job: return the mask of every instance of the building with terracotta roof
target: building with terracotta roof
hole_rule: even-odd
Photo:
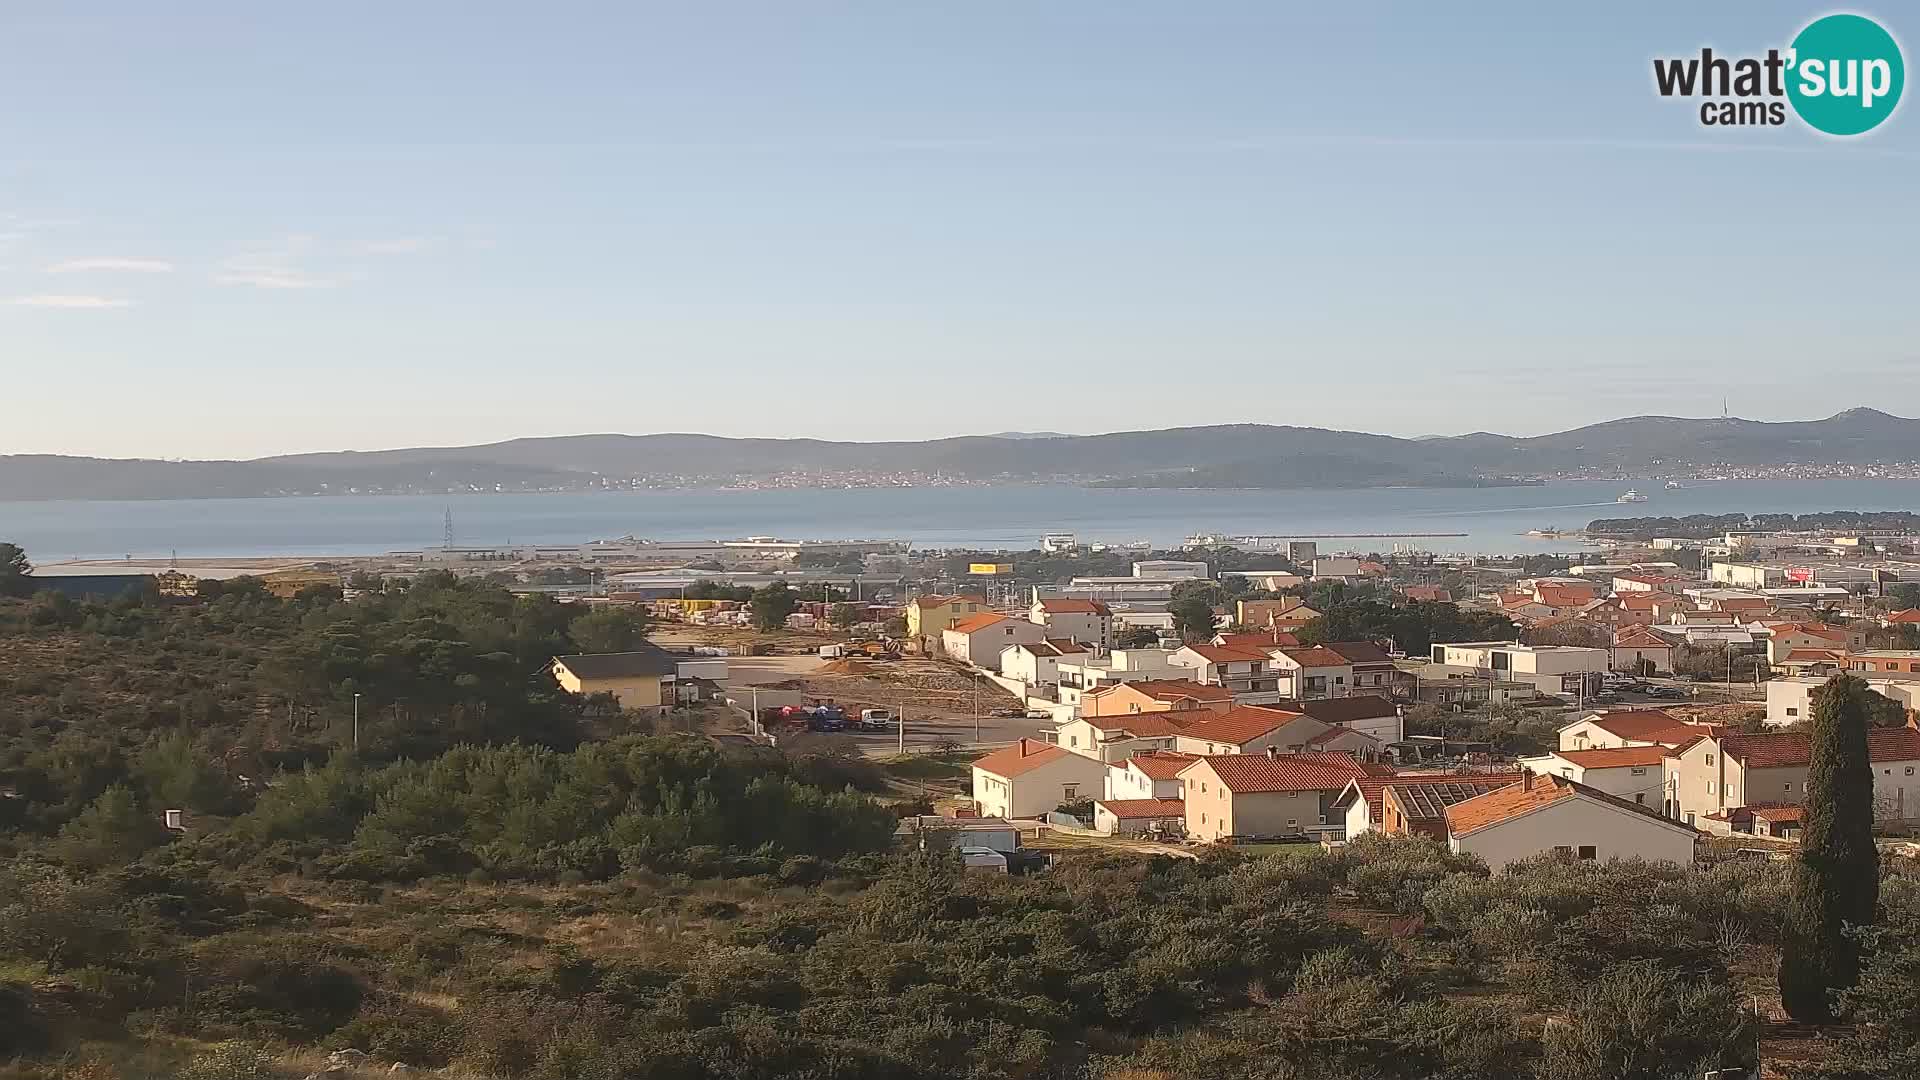
[[[908,636],[921,643],[923,650],[929,651],[939,644],[943,632],[961,619],[989,610],[985,597],[973,594],[923,594],[904,605]]]
[[[1396,685],[1413,680],[1411,675],[1400,671],[1394,659],[1379,643],[1372,641],[1324,642],[1321,647],[1343,659],[1352,670],[1346,693],[1390,695]]]
[[[1104,835],[1144,835],[1157,829],[1179,833],[1184,833],[1185,815],[1184,800],[1177,798],[1151,798],[1130,800],[1097,800],[1094,807],[1094,828]]]
[[[1728,733],[1702,737],[1673,751],[1667,762],[1667,781],[1671,813],[1690,822],[1740,806],[1772,804],[1796,805],[1804,801],[1811,744],[1805,732],[1790,730],[1750,734]],[[1911,726],[1868,729],[1867,738],[1874,779],[1875,815],[1884,821],[1920,821],[1920,731]]]
[[[1851,648],[1863,648],[1866,643],[1864,633],[1816,622],[1777,622],[1764,624],[1766,638],[1768,663],[1779,666],[1796,650],[1846,651]]]
[[[1615,630],[1610,651],[1610,670],[1640,675],[1666,673],[1672,671],[1672,654],[1674,646],[1671,641],[1641,624],[1627,624]]]
[[[1479,855],[1496,874],[1517,861],[1550,852],[1585,861],[1634,858],[1692,866],[1698,833],[1693,827],[1661,816],[1646,808],[1562,776],[1537,776],[1528,772],[1521,782],[1444,807],[1449,848],[1457,853]]]
[[[1413,774],[1397,776],[1366,776],[1351,781],[1334,802],[1334,811],[1343,819],[1346,839],[1351,840],[1366,833],[1377,831],[1393,835],[1415,832],[1445,841],[1444,815],[1434,809],[1521,781],[1523,775],[1517,771]],[[1418,785],[1426,789],[1439,784],[1439,788],[1396,795],[1394,815],[1388,816],[1387,788],[1398,785]],[[1416,818],[1416,812],[1426,813],[1426,818]],[[1413,828],[1417,819],[1423,827]]]
[[[1667,793],[1666,762],[1671,752],[1665,745],[1653,744],[1579,750],[1559,750],[1535,757],[1522,758],[1520,764],[1533,772],[1566,777],[1634,803],[1665,813]]]
[[[1267,653],[1270,657],[1273,650],[1285,647],[1297,647],[1300,643],[1295,634],[1277,630],[1262,630],[1253,632],[1217,634],[1212,644],[1243,651]]]
[[[1438,586],[1429,586],[1413,585],[1403,588],[1403,597],[1410,602],[1443,603],[1451,603],[1454,599],[1449,589]]]
[[[1180,752],[1198,755],[1250,754],[1272,750],[1283,753],[1296,753],[1308,749],[1308,740],[1328,730],[1328,726],[1302,714],[1264,707],[1238,705],[1224,712],[1206,716],[1180,730],[1174,748]]]
[[[1206,643],[1188,644],[1172,654],[1168,662],[1192,670],[1194,680],[1206,685],[1225,687],[1233,693],[1235,700],[1251,704],[1278,699],[1282,694],[1275,658],[1265,650],[1236,648]]]
[[[1609,670],[1610,654],[1606,649],[1571,646],[1528,645],[1513,641],[1437,643],[1432,646],[1432,660],[1434,664],[1498,679],[1531,683],[1540,694],[1576,694],[1590,677],[1599,675]]]
[[[1047,639],[1039,642],[1010,645],[1003,648],[998,667],[1003,675],[1019,681],[1028,687],[1057,685],[1059,681],[1058,665],[1064,660],[1070,662],[1091,656],[1090,647],[1069,639]]]
[[[1103,793],[1108,769],[1105,763],[1046,743],[1023,738],[1011,745],[989,753],[973,763],[973,797],[982,815],[1012,818],[1042,817],[1063,803],[1098,797]]]
[[[1045,627],[1049,639],[1069,639],[1090,646],[1097,652],[1104,652],[1112,647],[1114,634],[1114,614],[1106,603],[1096,599],[1066,598],[1041,598],[1035,600],[1029,613],[1030,621]]]
[[[943,649],[948,657],[960,662],[995,671],[999,670],[1002,652],[1007,646],[1019,644],[1035,644],[1045,639],[1046,629],[1038,624],[990,612],[982,612],[960,620],[941,633]]]
[[[1848,670],[1848,653],[1843,649],[1828,649],[1794,648],[1783,657],[1773,662],[1775,668],[1791,677],[1816,677],[1824,679]]]
[[[1196,755],[1167,751],[1142,751],[1112,765],[1106,779],[1104,797],[1112,799],[1180,798],[1183,794],[1183,786],[1178,774],[1196,759]]]
[[[1133,678],[1104,684],[1082,693],[1077,701],[1081,716],[1099,717],[1208,707],[1222,712],[1233,704],[1233,692],[1226,687],[1204,685],[1186,677]],[[1061,676],[1064,689],[1068,673],[1063,662]],[[1190,669],[1168,668],[1184,677]]]
[[[1286,755],[1253,754],[1202,756],[1181,772],[1186,801],[1186,829],[1188,837],[1205,840],[1244,837],[1339,834],[1344,828],[1332,813],[1332,802],[1351,780],[1364,776],[1391,775],[1391,768],[1360,763],[1347,754],[1308,754]]]
[[[1905,679],[1920,681],[1920,650],[1856,650],[1849,651],[1849,669],[1864,678]]]
[[[1910,608],[1891,612],[1881,620],[1883,626],[1890,628],[1902,626],[1920,626],[1920,608]]]
[[[1240,600],[1236,602],[1234,622],[1258,630],[1272,631],[1276,622],[1296,624],[1318,617],[1321,613],[1306,606],[1303,601],[1295,597],[1284,597],[1273,599],[1251,600]]]
[[[1308,700],[1285,700],[1269,707],[1303,713],[1323,723],[1364,733],[1384,745],[1401,741],[1404,737],[1404,722],[1400,707],[1390,699],[1375,693],[1363,693],[1346,697]]]
[[[1767,804],[1732,808],[1728,810],[1707,815],[1698,822],[1703,831],[1723,836],[1750,835],[1777,840],[1799,840],[1804,821],[1804,808],[1798,805]]]
[[[1356,665],[1339,651],[1327,646],[1303,646],[1278,650],[1274,657],[1274,664],[1285,679],[1284,697],[1302,700],[1343,697],[1353,692]],[[1357,649],[1362,643],[1346,643]]]
[[[1704,732],[1704,728],[1689,724],[1680,718],[1663,710],[1629,708],[1592,712],[1558,730],[1558,748],[1562,750],[1579,750],[1626,746],[1677,746]]]

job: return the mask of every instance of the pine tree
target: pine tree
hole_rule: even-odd
[[[1845,926],[1872,924],[1878,903],[1878,854],[1873,839],[1873,775],[1868,751],[1869,689],[1863,680],[1843,673],[1816,691],[1809,731],[1811,751],[1805,797],[1805,822],[1801,851],[1793,866],[1791,896],[1785,921],[1779,983],[1785,1010],[1798,1021],[1821,1022],[1833,1019],[1830,992],[1851,987],[1859,975],[1859,944],[1844,933]]]

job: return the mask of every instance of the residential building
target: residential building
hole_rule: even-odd
[[[1236,600],[1234,622],[1258,630],[1272,630],[1277,622],[1289,625],[1302,624],[1320,616],[1320,612],[1309,607],[1296,597],[1284,597],[1276,599]]]
[[[671,687],[678,669],[678,658],[650,643],[639,649],[614,653],[556,655],[549,664],[552,674],[562,689],[580,696],[611,695],[623,710],[663,711],[673,702]]]
[[[1285,680],[1283,697],[1304,700],[1345,697],[1353,691],[1355,666],[1343,654],[1325,646],[1281,648],[1273,654],[1273,664]]]
[[[1061,803],[1096,797],[1103,791],[1108,767],[1103,762],[1042,742],[1022,738],[1014,744],[988,754],[973,763],[973,797],[983,817],[1034,818],[1051,812]]]
[[[1608,663],[1612,671],[1636,674],[1660,674],[1672,671],[1672,655],[1674,643],[1643,625],[1629,625],[1615,630]]]
[[[1234,704],[1232,691],[1225,687],[1204,685],[1189,679],[1153,679],[1107,684],[1087,693],[1078,700],[1081,716],[1096,718],[1193,709],[1227,710]]]
[[[1053,735],[1052,743],[1070,752],[1108,763],[1117,763],[1144,752],[1176,750],[1179,735],[1202,717],[1212,714],[1210,710],[1196,708],[1190,710],[1143,712],[1138,714],[1090,717],[1082,716],[1060,724]]]
[[[1817,622],[1780,622],[1764,624],[1766,634],[1768,663],[1779,666],[1789,654],[1797,650],[1834,650],[1865,649],[1867,636],[1861,632]]]
[[[1058,685],[1059,680],[1058,665],[1063,660],[1080,660],[1090,655],[1090,649],[1076,641],[1067,639],[1050,639],[1028,644],[1017,644],[1003,647],[997,670],[1029,687]]]
[[[1892,612],[1882,618],[1881,622],[1883,626],[1891,629],[1906,626],[1920,626],[1920,608],[1909,608]]]
[[[1287,562],[1297,567],[1310,567],[1318,556],[1317,541],[1288,541],[1286,548]]]
[[[989,612],[985,612],[960,620],[942,633],[943,650],[948,657],[962,663],[998,671],[1002,652],[1007,646],[1019,644],[1036,644],[1044,639],[1045,629],[1037,624]]]
[[[1107,799],[1136,800],[1183,797],[1184,789],[1178,774],[1196,759],[1195,755],[1166,751],[1140,751],[1110,766],[1103,795]]]
[[[1194,680],[1206,685],[1221,686],[1231,690],[1236,700],[1248,703],[1277,700],[1287,695],[1282,690],[1274,659],[1264,652],[1204,644],[1189,644],[1175,651],[1168,662],[1192,670]]]
[[[1558,730],[1558,750],[1581,750],[1633,746],[1677,746],[1713,729],[1705,725],[1693,725],[1663,710],[1627,708],[1616,710],[1592,712]]]
[[[1414,585],[1405,587],[1402,591],[1404,598],[1410,602],[1451,603],[1454,599],[1450,591],[1446,588],[1438,586],[1427,586]]]
[[[1432,646],[1433,663],[1476,671],[1483,675],[1506,680],[1530,682],[1542,694],[1572,694],[1580,692],[1584,681],[1607,671],[1610,659],[1609,650],[1570,646],[1532,646],[1514,642],[1439,643]]]
[[[1244,571],[1222,572],[1222,577],[1239,576],[1247,581],[1250,588],[1270,592],[1278,592],[1303,585],[1307,582],[1307,578],[1291,571],[1278,569],[1249,569]]]
[[[1253,755],[1205,756],[1181,771],[1185,794],[1186,832],[1190,838],[1211,841],[1237,837],[1341,834],[1343,825],[1332,811],[1332,803],[1351,780],[1364,776],[1391,775],[1391,768],[1364,765],[1345,754]]]
[[[1417,833],[1445,842],[1444,806],[1519,782],[1524,776],[1518,771],[1491,773],[1426,774],[1362,777],[1352,781],[1335,800],[1334,809],[1344,822],[1346,839],[1351,840],[1372,830],[1394,835]],[[1387,813],[1386,788],[1397,785],[1414,785],[1424,789],[1397,794],[1393,815]]]
[[[1363,733],[1384,745],[1401,741],[1404,737],[1404,720],[1400,708],[1387,698],[1376,694],[1356,694],[1342,698],[1284,701],[1272,707],[1303,713],[1324,724]]]
[[[1798,841],[1804,821],[1804,808],[1799,805],[1767,804],[1731,808],[1726,811],[1707,815],[1699,820],[1699,827],[1706,832],[1724,836],[1748,835],[1777,840]]]
[[[1105,652],[1113,646],[1114,620],[1112,609],[1104,601],[1061,597],[1036,599],[1030,611],[1030,621],[1045,627],[1048,639],[1066,639],[1090,646],[1097,652]]]
[[[1062,704],[1080,705],[1084,695],[1108,686],[1126,682],[1153,679],[1179,679],[1191,674],[1189,669],[1178,667],[1169,662],[1174,650],[1152,649],[1116,649],[1103,658],[1088,658],[1078,662],[1069,662],[1063,658],[1057,665],[1059,680],[1059,699]]]
[[[1782,672],[1791,678],[1814,678],[1822,681],[1847,670],[1849,666],[1848,655],[1844,650],[1808,649],[1794,649],[1773,665],[1776,671]]]
[[[1184,833],[1185,824],[1185,803],[1179,798],[1151,798],[1132,800],[1105,799],[1096,801],[1094,807],[1094,828],[1105,835],[1135,836],[1158,832]]]
[[[1218,633],[1213,640],[1213,644],[1251,652],[1263,652],[1270,656],[1275,649],[1300,646],[1300,642],[1294,634],[1278,630],[1263,629],[1258,631],[1239,633]]]
[[[1378,643],[1370,641],[1324,642],[1320,647],[1342,658],[1351,670],[1347,685],[1349,694],[1371,693],[1387,696],[1398,683],[1412,680],[1398,669],[1393,658]]]
[[[1314,739],[1333,729],[1303,714],[1253,706],[1236,706],[1224,712],[1197,717],[1177,731],[1174,750],[1193,755],[1253,754],[1270,751],[1293,754],[1311,750]]]
[[[1741,806],[1796,805],[1804,801],[1811,740],[1801,731],[1774,731],[1757,734],[1724,733],[1700,738],[1674,750],[1667,760],[1669,813],[1689,822]],[[1867,732],[1870,761],[1873,767],[1875,814],[1883,820],[1907,822],[1920,818],[1920,730],[1910,727],[1871,729]]]
[[[1664,813],[1667,781],[1665,767],[1669,748],[1657,744],[1581,750],[1561,750],[1535,757],[1521,759],[1520,765],[1536,773],[1563,776],[1630,802]]]
[[[1765,684],[1767,692],[1767,724],[1771,726],[1786,726],[1802,722],[1811,716],[1813,693],[1826,683],[1836,669],[1768,680]],[[1870,689],[1897,702],[1909,711],[1920,710],[1920,680],[1882,676],[1867,676],[1866,680]]]
[[[1920,650],[1861,650],[1849,652],[1849,667],[1851,671],[1864,677],[1920,680]]]
[[[919,642],[925,650],[938,644],[944,631],[961,620],[990,610],[984,597],[971,594],[932,594],[916,597],[906,605],[904,610],[909,638]]]
[[[1445,807],[1449,849],[1459,854],[1478,854],[1496,874],[1518,861],[1550,852],[1585,861],[1635,858],[1692,866],[1697,830],[1637,805],[1562,776],[1536,776],[1529,772],[1521,782]]]

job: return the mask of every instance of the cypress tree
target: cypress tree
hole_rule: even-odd
[[[1873,839],[1873,777],[1868,748],[1869,689],[1862,679],[1842,673],[1816,691],[1809,730],[1811,749],[1805,795],[1805,817],[1801,850],[1792,868],[1791,896],[1785,920],[1779,982],[1784,1008],[1797,1021],[1822,1022],[1833,1019],[1830,992],[1851,987],[1859,975],[1858,944],[1843,933],[1847,925],[1868,925],[1875,919],[1878,896],[1878,855]]]

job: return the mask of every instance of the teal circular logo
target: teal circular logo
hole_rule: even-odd
[[[1829,135],[1850,136],[1868,132],[1888,118],[1898,105],[1904,85],[1904,65],[1899,46],[1892,36],[1874,20],[1856,14],[1834,14],[1817,19],[1800,31],[1791,44],[1787,94],[1794,111],[1810,126]]]

